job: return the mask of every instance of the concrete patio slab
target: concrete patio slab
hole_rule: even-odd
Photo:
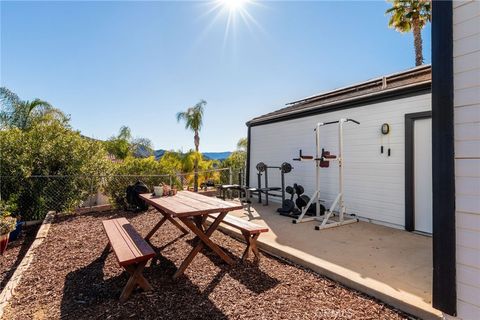
[[[245,209],[230,213],[236,216],[268,227],[270,232],[262,234],[258,240],[260,249],[308,268],[350,287],[375,297],[401,310],[425,319],[442,317],[442,313],[431,306],[432,276],[432,238],[396,229],[364,222],[356,223],[339,227],[317,231],[313,228],[319,222],[309,222],[293,225],[290,218],[281,216],[275,211],[278,205],[272,204],[269,206],[253,205],[249,214]],[[223,225],[222,230],[242,240],[243,238],[239,230]]]

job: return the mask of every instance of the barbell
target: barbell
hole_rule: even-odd
[[[287,162],[286,162],[282,163],[282,164],[280,168],[283,173],[287,173],[291,172],[293,168],[291,164]]]
[[[276,166],[268,166],[263,162],[258,162],[256,166],[257,171],[262,172],[266,171],[267,168],[273,168],[280,169],[283,173],[287,173],[291,172],[293,168],[291,164],[287,162],[282,163],[282,164],[280,167]]]

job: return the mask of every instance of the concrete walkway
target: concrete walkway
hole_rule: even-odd
[[[292,224],[290,218],[281,216],[275,212],[277,205],[273,204],[269,206],[253,205],[249,215],[245,210],[236,211],[231,214],[268,227],[270,232],[262,234],[259,239],[259,247],[263,250],[301,265],[350,287],[366,293],[406,312],[425,319],[441,317],[441,312],[431,307],[432,271],[432,238],[413,233],[364,222],[318,231],[314,230],[315,222]],[[243,238],[238,230],[222,225],[223,230],[239,238]]]

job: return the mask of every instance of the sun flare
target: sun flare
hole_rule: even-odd
[[[255,38],[259,31],[264,34],[263,29],[250,12],[265,6],[256,0],[212,0],[205,3],[208,7],[204,14],[201,15],[202,18],[208,18],[210,21],[200,38],[201,39],[216,25],[223,22],[225,25],[223,47],[224,48],[229,44],[231,44],[235,47],[237,30],[241,27],[246,27],[250,33]]]
[[[244,7],[249,1],[247,0],[220,0],[221,4],[229,10],[232,11],[242,10]]]

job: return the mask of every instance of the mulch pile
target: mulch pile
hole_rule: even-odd
[[[214,234],[213,239],[235,258],[238,263],[230,269],[211,251],[205,250],[196,257],[183,276],[176,280],[171,279],[174,272],[192,248],[194,243],[192,234],[185,236],[169,223],[164,224],[151,240],[158,254],[152,263],[147,266],[144,274],[155,290],[151,292],[135,291],[125,304],[118,303],[118,298],[127,280],[127,275],[117,264],[114,254],[104,250],[107,242],[101,223],[105,219],[125,216],[142,235],[146,234],[161,217],[153,211],[138,214],[119,211],[99,213],[57,217],[51,228],[47,238],[36,252],[36,258],[24,276],[4,315],[5,319],[207,319],[405,319],[410,317],[378,301],[304,269],[269,256],[264,255],[259,265],[252,262],[240,263],[240,257],[246,245],[220,232]]]
[[[22,232],[16,240],[9,243],[5,252],[3,256],[0,256],[0,293],[6,285],[20,263],[27,252],[30,246],[33,242],[35,238],[40,225],[33,225],[35,226],[23,227]]]

